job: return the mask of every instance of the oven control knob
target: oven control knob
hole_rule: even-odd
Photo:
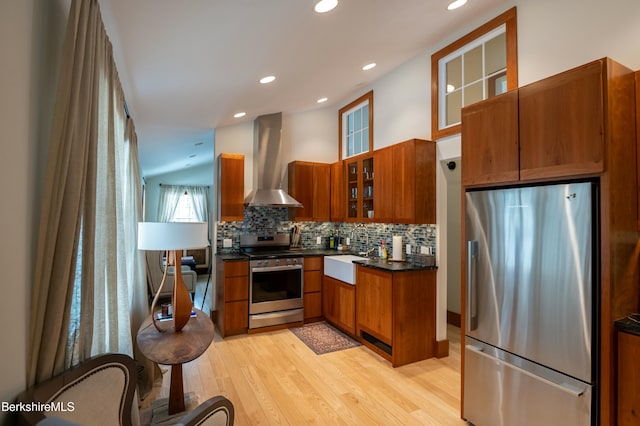
[[[291,259],[287,259],[286,262],[287,264],[291,264],[292,260],[291,262]]]
[[[280,260],[278,259],[277,260],[276,258],[275,263],[277,266],[280,262]]]

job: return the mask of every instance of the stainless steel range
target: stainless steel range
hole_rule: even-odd
[[[290,237],[287,233],[261,236],[253,235],[241,235],[240,240],[240,246],[243,253],[249,257],[249,328],[253,329],[263,327],[303,321],[304,267],[304,259],[299,253],[290,249]]]

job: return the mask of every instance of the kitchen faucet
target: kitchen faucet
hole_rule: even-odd
[[[366,225],[362,223],[356,225],[355,226],[351,232],[351,237],[353,240],[356,230],[361,227],[364,231],[366,238],[365,252],[358,252],[359,255],[367,257],[372,253],[374,252],[375,248],[369,249],[369,236],[368,234]]]

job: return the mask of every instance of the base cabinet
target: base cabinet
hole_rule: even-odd
[[[328,276],[323,275],[323,313],[326,320],[346,332],[355,335],[355,307],[356,287]]]
[[[363,344],[390,361],[396,367],[436,356],[436,270],[390,272],[358,265],[356,275],[356,315],[357,319],[356,334]]]
[[[637,365],[640,360],[640,336],[624,332],[618,332],[618,372],[617,376],[618,380],[617,394],[618,392],[617,409],[617,422],[618,426],[628,426],[640,424],[640,370]]]
[[[323,257],[308,257],[304,259],[304,309],[304,321],[305,323],[318,321],[322,319],[322,271]]]
[[[219,257],[216,261],[216,304],[213,319],[222,337],[238,334],[242,334],[247,333],[248,327],[248,261],[244,260],[234,261],[222,261]]]

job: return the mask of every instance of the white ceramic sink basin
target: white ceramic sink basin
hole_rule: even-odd
[[[356,264],[352,263],[355,260],[366,260],[366,258],[353,255],[338,255],[334,256],[324,256],[324,274],[331,277],[349,284],[354,285],[356,277]]]

